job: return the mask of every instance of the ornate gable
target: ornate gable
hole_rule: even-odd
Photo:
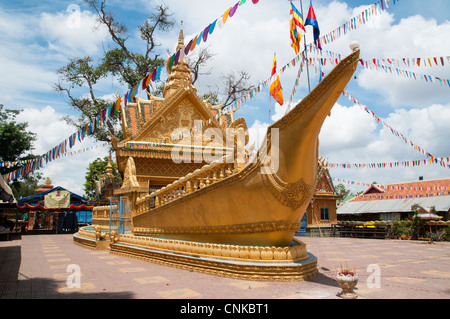
[[[149,121],[144,121],[139,127],[139,131],[133,136],[133,141],[140,142],[158,142],[162,140],[169,139],[174,133],[177,134],[183,131],[190,131],[194,126],[195,121],[206,121],[212,118],[213,116],[206,102],[200,99],[196,93],[185,89],[180,89],[174,93],[167,99],[161,102],[160,106],[151,115]],[[223,134],[225,134],[224,129],[214,122],[209,125],[212,127],[221,129]],[[148,105],[144,101],[140,100],[141,105]],[[141,118],[145,118],[143,115]]]
[[[316,187],[316,193],[329,194],[334,194],[334,185],[333,185],[331,177],[328,170],[326,169],[322,169],[319,176],[319,180]]]

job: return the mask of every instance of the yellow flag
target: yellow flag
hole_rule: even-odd
[[[281,83],[278,75],[276,75],[276,79],[271,84],[269,92],[272,97],[281,105],[285,104],[284,103],[284,100],[282,90]],[[274,60],[272,68],[272,75],[271,79],[272,81],[276,73],[277,68],[276,63],[276,57],[274,57]]]

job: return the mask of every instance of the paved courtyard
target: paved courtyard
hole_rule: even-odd
[[[422,242],[389,240],[372,240],[337,238],[300,238],[307,244],[308,250],[318,257],[319,274],[309,281],[284,283],[274,282],[252,282],[225,278],[182,270],[111,254],[107,251],[91,251],[73,243],[72,235],[28,235],[19,240],[0,243],[0,299],[20,299],[24,298],[51,299],[81,298],[98,299],[102,298],[141,299],[323,299],[336,299],[340,289],[335,279],[335,272],[340,264],[356,268],[359,274],[359,283],[356,292],[361,299],[450,299],[450,243],[427,244]],[[66,282],[72,272],[77,266],[81,272],[80,288],[69,288]]]

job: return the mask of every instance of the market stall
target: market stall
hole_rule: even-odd
[[[52,187],[51,180],[47,179],[46,184],[34,195],[18,200],[17,207],[23,220],[27,221],[26,231],[43,231],[60,233],[65,232],[75,232],[78,228],[78,213],[83,212],[84,214],[91,213],[94,206],[89,204],[86,199],[61,187]]]

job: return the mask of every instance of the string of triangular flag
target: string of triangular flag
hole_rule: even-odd
[[[32,172],[39,169],[44,167],[46,163],[44,156],[38,158],[24,161],[13,162],[9,162],[1,163],[0,167],[12,167],[16,165],[23,165],[18,169],[8,173],[2,176],[2,177],[6,182],[10,182],[19,178],[23,177]],[[99,144],[88,148],[82,149],[75,151],[67,152],[63,154],[60,154],[56,157],[54,159],[71,156],[75,156],[76,155],[94,150],[105,147],[111,144],[107,142],[105,143]]]
[[[343,24],[335,29],[327,33],[320,37],[321,44],[326,44],[331,43],[335,41],[339,38],[349,33],[350,32],[359,28],[359,26],[364,25],[380,14],[388,8],[390,8],[388,4],[390,0],[380,0],[366,8],[366,9],[360,12],[359,14],[348,20]],[[400,0],[393,0],[394,5]]]
[[[411,146],[417,151],[421,153],[429,158],[433,161],[437,160],[440,165],[445,167],[450,168],[450,166],[441,159],[435,156],[434,156],[423,148],[414,143],[407,138],[402,134],[393,128],[387,123],[379,117],[372,111],[368,109],[365,105],[362,104],[345,90],[344,90],[342,94],[351,101],[359,106],[363,110],[374,118],[380,123],[382,123],[385,127],[389,129],[391,133],[401,139],[405,144],[409,144]]]
[[[271,77],[257,85],[255,89],[251,91],[241,98],[229,106],[222,110],[224,114],[225,113],[230,113],[240,108],[240,106],[256,96],[257,94],[263,91],[263,89],[270,86]],[[295,56],[295,57],[282,67],[277,69],[276,75],[281,75],[285,73],[289,69],[296,66],[300,63],[300,69],[303,70],[303,64],[306,58],[305,53],[305,49]],[[299,74],[297,78],[299,81]]]
[[[334,41],[338,38],[349,33],[351,31],[356,30],[359,24],[364,24],[377,15],[389,8],[389,4],[390,0],[380,0],[373,4],[356,16],[334,30],[326,34],[321,37],[315,38],[315,43],[306,44],[307,49],[311,52],[315,50],[320,52],[322,50],[320,43],[326,44]],[[269,86],[270,80],[266,80],[258,85],[255,90],[250,92],[224,110],[224,112],[231,112],[239,109],[241,105],[247,102],[264,88]],[[305,51],[301,51],[296,57],[283,67],[280,70],[280,75],[288,68],[295,65],[299,61],[301,56],[305,58]],[[337,55],[338,59],[336,63],[341,60],[341,55]],[[394,6],[399,0],[393,0]],[[307,62],[314,62],[312,59]],[[296,79],[300,79],[298,75]],[[292,95],[290,100],[292,103]],[[288,104],[288,109],[291,107]],[[292,90],[295,91],[296,87]]]
[[[354,169],[360,169],[364,168],[371,169],[390,168],[405,167],[415,167],[429,165],[434,165],[446,162],[447,167],[450,162],[450,158],[446,158],[442,158],[431,160],[433,159],[429,159],[406,161],[385,162],[379,163],[325,163],[324,167],[329,168]]]
[[[383,71],[389,74],[413,80],[421,80],[427,83],[438,83],[442,86],[450,87],[450,79],[446,79],[431,75],[422,74],[409,70],[400,69],[400,66],[411,67],[424,67],[427,65],[431,65],[434,67],[445,67],[450,65],[450,56],[442,56],[440,57],[414,58],[377,58],[359,59],[360,65],[369,70]],[[342,60],[343,55],[327,50],[323,50],[321,51],[309,46],[309,52],[320,55],[320,57],[308,57],[308,63],[313,66],[326,66],[327,64],[336,65]]]

